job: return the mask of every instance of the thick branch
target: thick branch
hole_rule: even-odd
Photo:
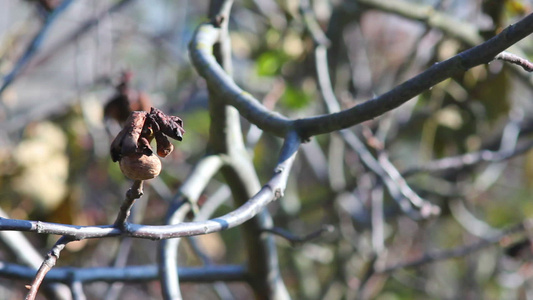
[[[291,128],[295,128],[303,139],[316,135],[344,129],[376,117],[397,107],[442,81],[454,75],[479,65],[489,63],[501,52],[533,32],[533,13],[515,24],[510,26],[494,37],[484,43],[463,52],[447,60],[435,64],[425,71],[384,94],[349,109],[337,113],[301,119],[292,121],[283,116],[268,110],[260,104],[258,100],[238,87],[216,62],[212,54],[212,48],[217,39],[220,30],[209,24],[200,25],[189,46],[192,61],[198,71],[206,80],[211,89],[218,91],[217,95],[228,104],[236,107],[243,116],[263,130],[282,136]]]
[[[526,18],[507,28],[497,35],[486,42],[463,52],[449,59],[434,65],[422,73],[403,83],[386,93],[356,106],[338,113],[297,120],[295,126],[300,133],[302,137],[306,137],[331,132],[352,126],[376,117],[397,107],[442,81],[454,75],[479,65],[491,62],[496,55],[533,32],[533,14],[529,14]]]

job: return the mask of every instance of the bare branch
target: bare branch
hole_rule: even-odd
[[[282,196],[287,182],[289,172],[300,144],[296,134],[292,133],[287,139],[280,155],[279,162],[271,179],[246,203],[232,212],[220,217],[206,221],[182,223],[173,225],[153,226],[134,224],[129,224],[127,232],[110,225],[100,226],[78,226],[36,221],[29,221],[0,218],[0,230],[13,230],[51,234],[66,235],[78,239],[126,236],[156,240],[166,239],[211,233],[229,229],[239,225],[255,216],[270,202]]]
[[[143,194],[143,180],[135,180],[132,185],[130,189],[126,193],[126,197],[120,208],[119,213],[113,225],[123,230],[127,230],[127,220],[130,214],[131,209],[136,199],[139,199]]]
[[[168,224],[177,224],[183,222],[187,213],[191,210],[191,207],[196,205],[198,198],[209,182],[222,166],[223,162],[219,155],[211,155],[203,158],[198,162],[193,170],[182,185],[176,196],[173,200],[168,212],[165,223]],[[179,287],[178,260],[178,247],[181,239],[170,239],[163,241],[160,245],[159,265],[162,287],[163,297],[172,298],[180,295]]]
[[[139,282],[159,279],[158,266],[154,264],[146,265],[128,266],[123,268],[109,267],[88,268],[62,267],[51,269],[44,280],[44,282],[49,283],[59,282],[64,283],[71,283],[73,276],[79,282],[85,283],[98,282]],[[187,282],[241,281],[247,281],[248,276],[246,267],[239,265],[229,265],[217,266],[216,265],[205,267],[180,267],[179,272],[180,282]],[[32,280],[35,275],[35,270],[31,268],[12,263],[2,262],[0,265],[0,277],[22,280]]]
[[[397,14],[406,18],[423,22],[432,28],[438,29],[442,31],[447,35],[457,39],[470,46],[474,46],[482,42],[483,39],[479,33],[479,29],[475,26],[442,12],[436,11],[435,8],[429,5],[422,5],[419,3],[414,3],[401,0],[357,0],[357,2],[365,7],[377,9],[381,11]]]
[[[409,168],[402,172],[402,176],[406,177],[419,173],[427,173],[462,169],[469,166],[473,166],[483,162],[500,162],[523,154],[532,148],[533,148],[533,141],[516,147],[515,149],[507,150],[507,149],[498,151],[484,150],[479,151],[456,156],[452,156],[432,161],[419,166]]]
[[[2,84],[0,87],[0,96],[4,91],[16,78],[20,73],[20,72],[28,63],[32,58],[39,50],[42,45],[49,30],[52,26],[51,26],[57,19],[74,1],[72,0],[63,0],[61,4],[54,9],[47,17],[45,22],[39,31],[28,46],[25,51],[21,58],[15,63],[13,68],[3,79]]]
[[[0,231],[0,239],[4,245],[6,245],[9,251],[16,257],[17,261],[29,266],[35,270],[39,268],[43,260],[42,256],[22,233],[17,231]],[[66,285],[60,284],[44,285],[41,290],[57,299],[67,300],[72,299],[70,290]],[[4,211],[0,209],[0,216],[5,218],[7,216]]]
[[[533,72],[533,63],[529,61],[526,59],[514,54],[507,52],[503,52],[499,54],[493,59],[503,61],[517,65],[521,67],[526,71],[529,72]]]
[[[283,116],[268,110],[255,98],[238,87],[235,83],[218,65],[212,54],[212,48],[220,31],[211,24],[204,24],[199,26],[189,46],[191,59],[198,71],[206,80],[211,89],[217,91],[217,95],[227,103],[237,108],[242,115],[260,128],[279,136],[284,136],[286,131],[295,127],[303,140],[311,136],[332,132],[352,126],[376,117],[399,106],[433,86],[455,74],[463,72],[478,65],[489,63],[496,55],[533,32],[533,13],[518,22],[508,27],[499,34],[485,42],[437,64],[386,93],[349,109],[332,114],[300,119],[292,121]]]
[[[481,241],[471,245],[466,245],[447,250],[431,252],[425,254],[418,259],[406,262],[401,262],[395,265],[376,269],[376,273],[391,273],[400,269],[418,267],[422,265],[452,258],[465,256],[483,249],[499,242],[503,238],[509,235],[520,232],[525,231],[525,225],[521,223],[504,230],[496,236]]]
[[[276,235],[281,237],[289,241],[293,247],[310,241],[321,236],[322,235],[327,232],[334,232],[334,226],[327,224],[329,225],[323,225],[321,228],[303,236],[298,236],[285,229],[277,227],[265,228],[261,231]]]
[[[73,238],[62,236],[56,243],[48,253],[46,258],[37,272],[33,281],[30,287],[30,289],[25,299],[28,300],[33,300],[37,295],[38,290],[44,278],[49,271],[54,267],[56,263],[59,258],[61,252],[69,242],[73,241]]]

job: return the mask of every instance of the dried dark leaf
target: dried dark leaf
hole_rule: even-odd
[[[122,157],[129,154],[136,153],[143,153],[147,152],[147,148],[151,151],[149,143],[142,143],[140,148],[139,145],[139,141],[145,122],[147,116],[147,112],[141,111],[136,111],[131,113],[126,122],[125,126],[117,136],[111,145],[111,149],[110,149],[112,160],[116,162]]]
[[[169,116],[165,114],[160,110],[156,108],[152,107],[150,114],[150,118],[159,126],[159,130],[166,135],[176,140],[181,141],[185,132],[183,125],[183,121],[179,117],[173,116]]]
[[[110,151],[113,161],[120,161],[122,157],[134,154],[143,154],[149,156],[154,153],[150,145],[151,140],[155,137],[157,145],[157,152],[160,157],[165,157],[172,152],[174,147],[170,142],[167,137],[168,136],[181,141],[184,131],[183,126],[183,122],[179,117],[166,115],[161,110],[152,107],[150,113],[143,111],[135,111],[131,113],[126,122],[125,126],[112,143]]]
[[[161,157],[165,157],[170,154],[173,150],[174,146],[172,145],[168,139],[161,131],[158,131],[154,133],[157,145],[157,154]]]

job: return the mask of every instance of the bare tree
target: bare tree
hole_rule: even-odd
[[[14,163],[2,165],[7,211],[0,218],[0,239],[5,247],[0,276],[28,287],[27,299],[35,299],[41,290],[52,299],[98,299],[162,297],[166,299],[203,298],[311,299],[368,299],[390,292],[415,297],[457,298],[464,297],[483,298],[496,291],[506,298],[529,298],[531,273],[522,260],[530,257],[528,206],[528,185],[531,121],[529,117],[533,65],[527,58],[532,46],[527,38],[533,31],[532,4],[515,1],[450,1],[361,0],[332,3],[325,1],[254,1],[250,3],[216,0],[208,4],[156,1],[149,4],[125,0],[110,4],[92,4],[93,12],[87,14],[87,3],[64,1],[27,1],[25,9],[43,20],[35,35],[11,36],[17,46],[6,46],[0,93],[4,118],[2,142]],[[47,198],[31,185],[41,155],[47,163],[57,152],[72,163],[63,167],[68,174]],[[50,93],[49,99],[63,96],[66,100],[14,101],[12,98],[35,99],[28,87],[38,88],[56,77],[65,79],[72,94]],[[125,158],[150,157],[154,167],[140,177],[125,168]],[[141,79],[168,94],[166,99],[134,89],[130,73],[141,73]],[[104,96],[120,68],[124,72],[113,97]],[[77,26],[66,30],[59,22],[70,16],[84,16]],[[127,58],[136,51],[156,55],[153,63]],[[172,47],[187,35],[189,59]],[[44,151],[58,140],[46,140],[56,129],[65,146]],[[40,71],[67,64],[73,65],[73,75],[56,67],[53,77]],[[153,32],[142,27],[143,17],[150,24],[174,30]],[[110,161],[120,161],[120,168],[133,182],[127,190],[118,166]],[[187,25],[199,23],[190,16],[209,17],[189,32]],[[6,287],[11,298],[19,297],[22,289]],[[84,148],[79,140],[84,133],[92,142]],[[40,237],[60,236],[51,246]],[[206,282],[212,289],[208,293],[197,288]],[[130,293],[122,286],[139,282]],[[49,249],[43,259],[35,249]],[[65,250],[78,245],[84,249],[78,252]],[[162,168],[154,153],[164,157]],[[184,141],[173,145],[166,137]],[[154,138],[157,143],[157,152],[149,143]],[[113,200],[125,193],[122,204]],[[59,60],[59,53],[74,53]],[[73,191],[79,185],[84,197]],[[95,111],[106,116],[95,119]]]

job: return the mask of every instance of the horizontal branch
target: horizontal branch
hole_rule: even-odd
[[[78,282],[140,282],[159,279],[158,268],[156,265],[142,265],[120,268],[113,267],[87,268],[59,267],[53,269],[48,272],[44,281],[46,283],[57,282],[70,283],[74,280]],[[217,266],[211,265],[204,267],[182,267],[178,268],[179,277],[181,282],[204,282],[227,281],[246,281],[248,277],[246,267],[239,265],[231,265]],[[26,280],[32,280],[35,275],[35,269],[11,263],[0,262],[0,277],[11,279]]]
[[[411,176],[418,173],[426,173],[453,170],[457,170],[476,165],[483,162],[500,162],[523,154],[533,148],[533,142],[529,142],[511,150],[499,151],[483,150],[456,156],[448,157],[432,161],[419,166],[410,167],[401,173],[405,177]]]
[[[222,69],[217,63],[211,52],[220,30],[211,24],[203,24],[199,26],[191,41],[189,47],[191,59],[197,70],[205,79],[211,90],[218,91],[218,95],[226,104],[234,106],[248,120],[263,130],[279,136],[284,136],[288,130],[296,130],[303,140],[315,135],[327,133],[344,129],[374,118],[394,109],[435,85],[452,76],[479,65],[491,62],[497,55],[533,32],[533,13],[518,22],[508,27],[499,34],[484,43],[465,51],[442,62],[435,64],[423,72],[382,95],[340,112],[295,120],[291,120],[262,106],[258,100],[240,88]]]
[[[238,226],[257,215],[268,203],[282,196],[286,186],[289,173],[300,145],[299,137],[292,131],[286,138],[280,156],[279,161],[270,180],[262,187],[260,191],[251,198],[244,204],[232,212],[217,218],[205,221],[189,222],[172,225],[152,226],[136,224],[130,224],[124,229],[116,228],[111,225],[99,226],[80,226],[34,221],[19,220],[0,218],[0,230],[11,230],[61,235],[72,237],[77,240],[91,238],[97,238],[119,236],[126,236],[157,240],[198,235],[221,231]]]

